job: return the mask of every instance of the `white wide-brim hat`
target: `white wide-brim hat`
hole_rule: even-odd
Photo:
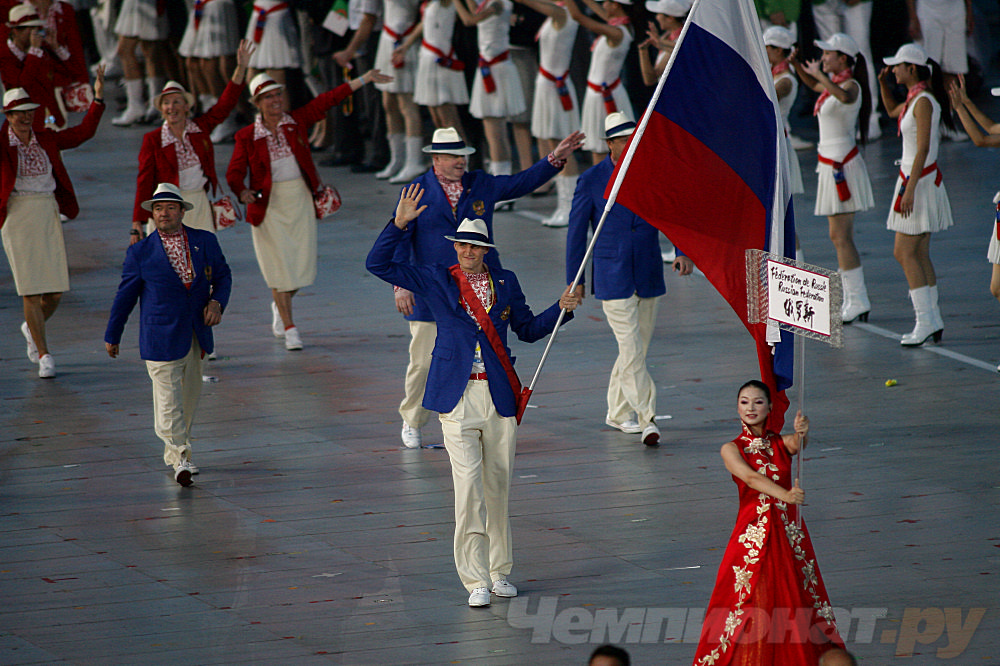
[[[907,63],[922,66],[927,66],[929,59],[927,53],[918,45],[914,43],[909,43],[901,46],[897,51],[895,56],[883,58],[883,62],[887,65],[892,66],[903,63]]]
[[[694,0],[647,0],[644,5],[649,12],[657,14],[661,14],[678,18],[685,17],[690,10]]]
[[[160,183],[157,187],[151,199],[144,201],[140,204],[143,209],[151,212],[153,204],[160,202],[170,202],[179,203],[185,211],[192,210],[194,206],[183,198],[178,187],[170,183]]]
[[[475,148],[467,146],[455,128],[448,127],[435,130],[433,135],[431,144],[422,148],[423,153],[435,154],[468,155],[476,152]]]
[[[282,89],[286,86],[275,81],[272,77],[265,73],[259,73],[251,80],[249,88],[251,100],[256,101],[259,96],[270,91],[278,89]]]
[[[178,82],[170,80],[166,83],[160,93],[155,96],[153,100],[153,104],[154,108],[159,109],[162,98],[169,94],[180,94],[187,102],[190,108],[195,105],[195,98],[193,94],[189,92]]]
[[[6,113],[14,111],[28,111],[38,108],[40,105],[31,101],[30,97],[25,89],[21,88],[12,88],[5,93],[3,97],[3,112]]]
[[[605,121],[605,139],[608,140],[615,138],[631,136],[637,124],[628,118],[623,112],[614,112],[606,116]]]
[[[18,4],[10,9],[8,17],[7,27],[12,28],[45,27],[45,22],[41,19],[33,5],[27,4]]]
[[[496,247],[489,239],[486,223],[481,219],[473,219],[465,218],[459,226],[453,236],[445,236],[446,240],[494,248]]]
[[[855,40],[845,33],[836,33],[827,40],[814,40],[816,46],[823,50],[841,52],[851,57],[855,57],[860,53],[860,49]]]
[[[763,32],[763,40],[765,45],[785,49],[790,49],[794,46],[795,40],[793,33],[788,29],[782,26],[772,26]]]

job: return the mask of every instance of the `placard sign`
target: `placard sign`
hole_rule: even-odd
[[[831,281],[829,277],[821,273],[806,270],[768,259],[766,264],[768,301],[767,317],[776,322],[803,329],[822,336],[831,336]]]

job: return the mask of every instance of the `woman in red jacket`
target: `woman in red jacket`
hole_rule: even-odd
[[[215,232],[215,223],[207,192],[216,193],[218,186],[211,132],[231,114],[245,85],[245,76],[250,56],[254,49],[250,41],[243,39],[237,53],[237,66],[227,87],[215,105],[197,118],[190,118],[195,97],[175,81],[168,82],[154,101],[164,119],[163,125],[145,134],[139,156],[139,168],[130,243],[136,243],[153,230],[151,226],[143,230],[143,225],[151,225],[149,212],[141,208],[141,203],[150,199],[158,183],[170,183],[178,187],[186,201],[194,205],[194,209],[185,215],[184,225]]]
[[[54,314],[63,293],[69,289],[68,269],[60,215],[75,219],[79,211],[74,191],[59,151],[77,147],[94,136],[103,111],[103,68],[99,68],[94,85],[94,100],[81,124],[58,132],[48,129],[32,130],[37,105],[23,88],[10,89],[3,97],[5,119],[0,132],[0,233],[18,294],[22,297],[25,321],[20,328],[27,342],[28,359],[39,364],[39,377],[47,378],[55,377],[55,363],[47,345],[45,322]]]
[[[317,257],[315,196],[322,186],[308,144],[308,129],[326,116],[327,110],[337,105],[366,83],[387,83],[393,79],[374,68],[363,75],[322,94],[304,106],[291,112],[284,112],[285,99],[284,86],[265,73],[256,75],[250,83],[251,100],[259,112],[253,124],[238,131],[235,136],[235,147],[226,175],[230,188],[247,207],[247,220],[251,225],[255,252],[265,281],[272,292],[272,330],[275,337],[284,338],[286,350],[302,349],[301,339],[292,317],[291,300],[299,288],[311,285],[315,279]]]

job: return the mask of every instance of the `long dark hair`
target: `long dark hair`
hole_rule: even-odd
[[[863,54],[859,53],[854,57],[844,54],[847,59],[847,64],[852,70],[852,76],[860,87],[861,105],[859,112],[859,128],[860,142],[866,145],[868,137],[869,123],[872,107],[872,101],[866,62]]]
[[[954,130],[955,126],[951,106],[950,99],[945,87],[943,73],[939,64],[929,57],[927,65],[914,65],[918,81],[929,81],[930,91],[938,102],[941,108],[941,121],[949,130]]]

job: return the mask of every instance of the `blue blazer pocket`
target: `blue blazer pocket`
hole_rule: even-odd
[[[442,360],[450,360],[453,355],[453,347],[449,346],[441,345],[436,344],[432,351],[432,357],[438,358]]]

